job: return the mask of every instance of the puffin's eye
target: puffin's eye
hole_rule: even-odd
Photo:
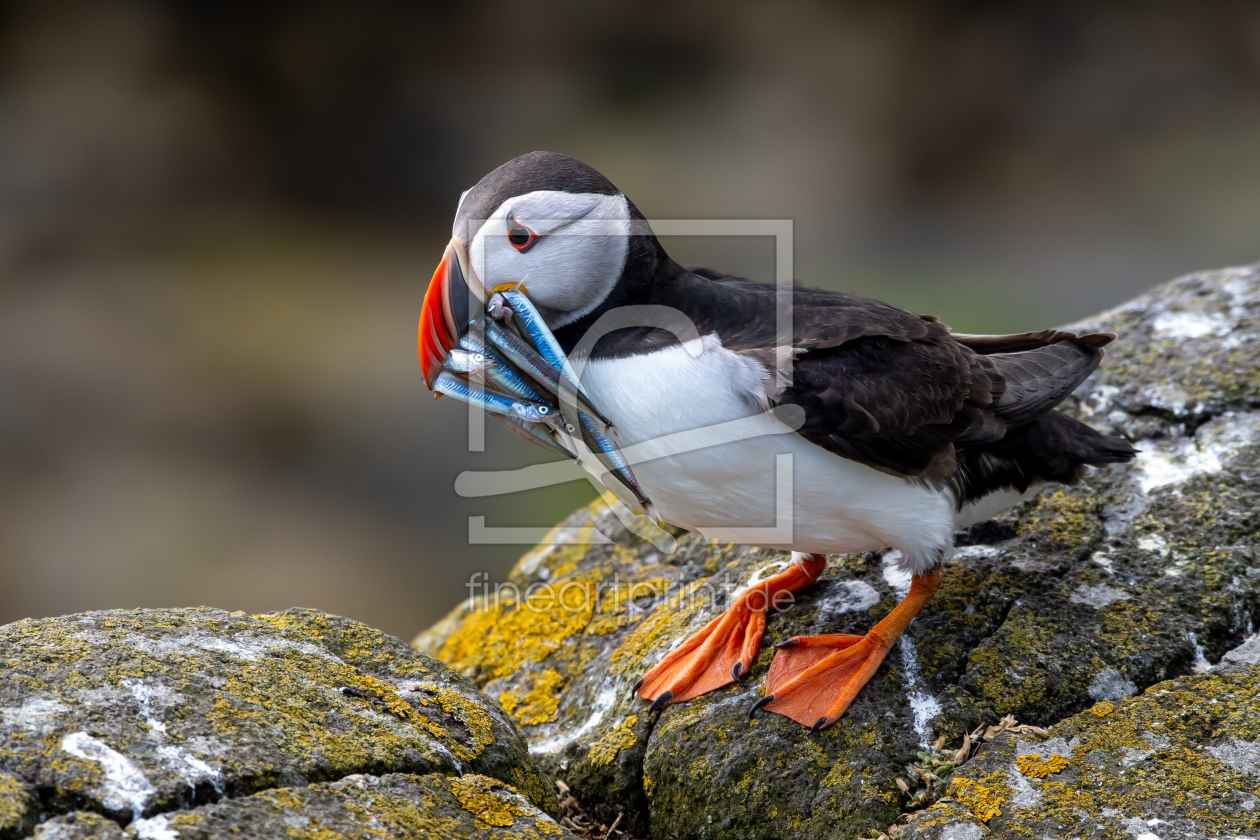
[[[509,242],[522,254],[532,248],[541,237],[519,223],[513,218],[509,217],[507,224]]]

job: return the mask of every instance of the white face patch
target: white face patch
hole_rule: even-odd
[[[524,284],[531,299],[542,308],[552,329],[572,322],[596,308],[609,294],[624,270],[629,244],[629,204],[623,195],[537,191],[505,200],[477,230],[468,246],[472,269],[487,293],[504,284]],[[527,251],[519,251],[507,236],[512,221],[540,237]]]

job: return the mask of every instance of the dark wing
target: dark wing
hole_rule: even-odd
[[[792,370],[788,387],[767,394],[772,403],[798,405],[806,411],[801,436],[837,454],[897,476],[946,479],[956,474],[960,450],[977,450],[1000,441],[1012,430],[1027,425],[1053,409],[1097,367],[1110,334],[1084,336],[1053,330],[1009,336],[955,336],[936,319],[858,296],[815,289],[793,288]],[[716,330],[725,347],[774,366],[777,326],[774,287],[695,269],[685,298],[701,332]]]

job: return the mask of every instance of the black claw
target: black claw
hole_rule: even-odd
[[[740,680],[741,678],[742,666],[740,662],[735,662],[732,667],[731,672],[732,677],[736,680]]]
[[[749,711],[749,718],[751,719],[757,710],[770,703],[776,699],[774,695],[765,695],[752,706]]]
[[[640,689],[644,682],[644,678],[640,678],[634,685],[631,691],[632,695],[637,693],[639,689]]]
[[[654,713],[658,712],[662,709],[672,700],[673,696],[672,691],[665,691],[654,700],[649,708],[649,712]]]
[[[817,734],[822,728],[826,726],[828,722],[828,718],[824,716],[819,718],[810,729],[809,734],[812,735]]]
[[[774,645],[774,647],[779,649],[793,647],[799,644],[799,640],[794,637],[783,641]]]

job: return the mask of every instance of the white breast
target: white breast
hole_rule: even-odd
[[[755,541],[764,547],[824,553],[865,551],[892,546],[902,551],[907,569],[918,571],[935,563],[952,541],[955,514],[950,496],[838,457],[790,432],[765,411],[764,381],[767,374],[762,364],[724,349],[715,334],[680,346],[628,358],[588,362],[580,378],[593,400],[617,427],[616,441],[623,449],[639,443],[653,456],[654,441],[665,436],[753,416],[766,434],[646,460],[632,467],[638,481],[666,520],[716,539],[747,544],[747,527],[769,528],[786,523],[769,541]],[[791,477],[790,510],[776,510],[776,465],[781,454],[789,457]]]

